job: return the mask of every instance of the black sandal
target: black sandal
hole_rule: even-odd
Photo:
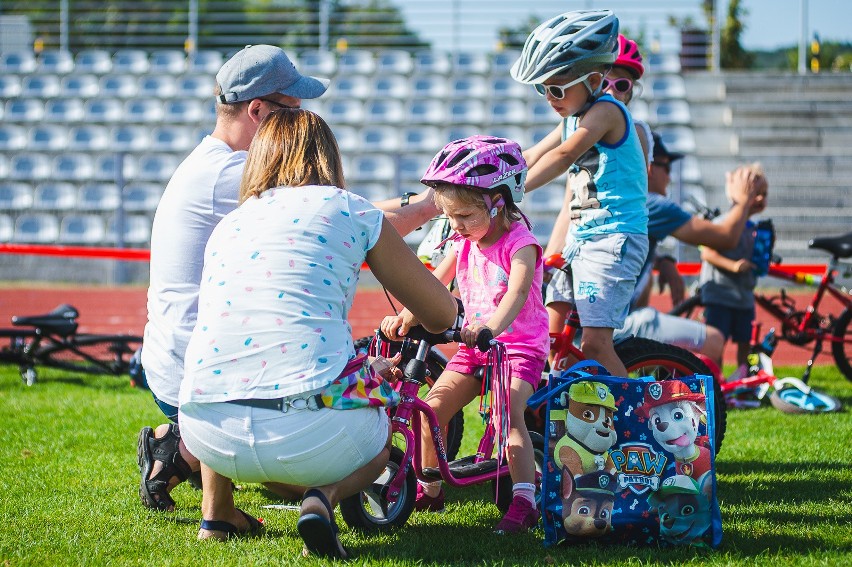
[[[200,525],[200,529],[222,532],[226,534],[225,541],[231,538],[248,537],[255,537],[261,535],[264,530],[264,525],[262,521],[255,518],[240,509],[235,509],[244,516],[249,525],[248,529],[241,531],[234,525],[226,521],[210,520],[202,519]]]
[[[305,544],[303,555],[311,554],[330,559],[348,559],[350,555],[348,550],[341,544],[338,537],[339,529],[334,519],[333,510],[326,496],[319,489],[311,488],[304,493],[302,502],[308,498],[315,497],[319,499],[327,509],[329,518],[327,519],[317,514],[303,514],[297,522],[297,529]]]
[[[137,447],[137,461],[140,469],[141,477],[139,492],[143,505],[154,510],[167,511],[174,508],[175,502],[171,497],[167,489],[169,482],[173,477],[177,477],[181,483],[193,474],[189,465],[179,453],[180,432],[177,424],[170,424],[167,434],[161,438],[155,438],[153,429],[149,427],[143,427],[138,436]],[[164,465],[155,476],[150,478],[154,465],[158,461]]]

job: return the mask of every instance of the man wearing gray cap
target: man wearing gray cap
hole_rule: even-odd
[[[317,98],[326,91],[329,81],[300,74],[282,49],[268,45],[250,45],[239,51],[224,64],[216,76],[216,124],[213,133],[206,136],[174,172],[158,205],[152,225],[148,319],[145,329],[142,356],[145,377],[157,404],[171,422],[153,429],[146,426],[138,433],[137,456],[141,477],[139,493],[144,506],[158,510],[173,510],[175,503],[169,494],[174,487],[199,471],[200,463],[184,448],[177,423],[179,390],[183,376],[186,347],[196,321],[204,249],[214,227],[228,213],[238,207],[237,196],[248,148],[263,118],[280,108],[299,108],[302,100]],[[436,213],[428,193],[410,199],[385,201],[376,205],[387,211],[386,217],[401,232],[405,233],[424,223]],[[400,204],[413,205],[403,209]]]

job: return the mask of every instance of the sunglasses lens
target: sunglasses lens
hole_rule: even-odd
[[[629,91],[632,87],[632,83],[630,80],[621,78],[615,81],[615,88],[618,92],[625,93]]]
[[[539,95],[544,96],[546,95],[546,89],[545,85],[541,84],[534,84],[534,87],[536,91]]]
[[[564,96],[564,91],[562,86],[548,86],[548,91],[552,98],[557,99],[562,99]]]

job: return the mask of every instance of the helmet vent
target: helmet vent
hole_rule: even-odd
[[[514,166],[519,164],[519,162],[516,157],[510,154],[506,153],[501,153],[498,157],[511,165]]]
[[[498,168],[492,164],[480,164],[473,168],[472,168],[465,173],[465,177],[478,177],[488,175],[497,172]]]
[[[464,149],[456,154],[447,164],[448,167],[453,167],[455,166],[464,159],[472,152],[468,149]]]

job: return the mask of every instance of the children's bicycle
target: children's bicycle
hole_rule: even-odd
[[[110,335],[77,333],[79,312],[73,306],[62,304],[46,314],[33,316],[12,316],[12,328],[0,329],[0,341],[6,341],[0,348],[0,364],[18,364],[21,380],[31,387],[38,379],[37,367],[40,366],[78,373],[114,375],[127,375],[131,358],[142,342],[142,336],[115,334]]]
[[[484,413],[486,427],[475,454],[450,461],[445,448],[441,429],[434,411],[419,397],[427,384],[428,360],[434,346],[460,341],[459,330],[451,330],[441,334],[428,333],[420,327],[410,329],[400,348],[407,363],[399,387],[402,402],[392,410],[392,429],[395,443],[384,472],[375,480],[370,488],[340,502],[341,515],[349,526],[360,531],[372,532],[396,528],[405,524],[413,511],[416,498],[416,480],[432,481],[441,480],[454,487],[464,487],[488,483],[493,483],[497,508],[504,512],[508,509],[512,496],[512,486],[508,463],[498,446],[498,428],[491,412],[500,411],[492,405]],[[420,438],[421,416],[427,420],[438,460],[438,468],[421,468],[422,447]],[[537,485],[539,487],[543,461],[544,439],[538,433],[530,432],[535,453]],[[493,372],[485,368],[482,376],[483,384],[498,392],[501,387],[497,372]],[[486,328],[477,338],[477,347],[484,352],[497,345]],[[386,341],[379,333],[373,354],[390,355],[390,351],[381,347]]]
[[[835,282],[841,267],[840,260],[852,257],[852,232],[841,236],[817,238],[809,242],[809,248],[822,250],[831,254],[831,258],[822,277],[800,272],[788,272],[776,266],[769,266],[768,275],[798,284],[816,287],[814,295],[805,309],[798,308],[794,300],[787,295],[786,290],[782,288],[777,295],[768,295],[758,292],[754,293],[755,302],[768,313],[778,320],[781,326],[780,338],[793,345],[805,347],[813,342],[813,349],[801,381],[807,383],[816,357],[822,352],[824,343],[828,342],[837,367],[847,379],[852,380],[852,364],[849,359],[852,354],[852,296],[849,291]],[[702,306],[700,290],[669,312],[674,315],[690,317]],[[827,293],[840,303],[841,312],[823,314],[819,310]],[[852,276],[852,266],[844,265],[844,276]]]

